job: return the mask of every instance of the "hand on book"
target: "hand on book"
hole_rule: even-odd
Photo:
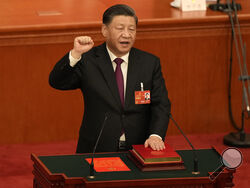
[[[156,136],[151,136],[145,141],[144,145],[146,148],[150,146],[153,150],[155,150],[159,151],[165,149],[165,145],[162,139]]]

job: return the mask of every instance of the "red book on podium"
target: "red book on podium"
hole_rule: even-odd
[[[170,145],[166,144],[165,145],[165,149],[160,151],[156,151],[151,149],[150,147],[146,148],[142,145],[133,145],[133,149],[131,150],[130,151],[130,158],[136,165],[139,168],[143,171],[165,170],[178,170],[185,169],[183,161],[181,157]]]

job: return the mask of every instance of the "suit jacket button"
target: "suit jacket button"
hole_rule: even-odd
[[[126,116],[124,115],[126,114],[123,114],[121,116],[123,120]]]

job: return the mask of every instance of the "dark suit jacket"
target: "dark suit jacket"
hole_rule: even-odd
[[[80,88],[83,94],[84,100],[84,114],[80,130],[77,151],[79,153],[92,152],[94,146],[101,128],[106,113],[110,114],[107,120],[96,151],[104,151],[106,152],[117,151],[118,141],[123,127],[126,137],[126,142],[129,147],[133,144],[143,144],[150,134],[158,134],[164,139],[168,125],[170,108],[170,103],[161,70],[160,59],[153,55],[134,48],[131,49],[129,56],[126,91],[124,109],[120,101],[118,89],[114,72],[111,61],[106,48],[106,43],[93,48],[89,51],[82,55],[82,59],[72,68],[69,64],[69,54],[66,54],[55,66],[50,75],[49,81],[51,86],[57,89],[64,90],[75,89]],[[140,91],[140,85],[141,81],[144,85],[144,90],[151,90],[151,104],[135,104],[135,91]]]

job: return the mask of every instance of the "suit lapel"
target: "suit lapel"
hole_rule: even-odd
[[[120,110],[122,107],[119,95],[118,87],[116,81],[114,70],[109,56],[106,47],[106,43],[105,43],[100,46],[99,47],[96,52],[97,61],[96,61],[99,68],[114,98],[116,102],[120,106]]]
[[[109,56],[106,47],[106,43],[105,43],[100,46],[99,47],[96,52],[97,64],[115,100],[118,105],[120,110],[122,110],[122,107],[119,94],[118,87],[116,81],[114,70]],[[135,53],[135,49],[133,48],[132,48],[129,55],[129,59],[127,75],[125,102],[124,105],[125,110],[129,105],[130,103],[134,103],[135,101],[134,96],[135,88],[137,88],[141,86],[136,87],[136,84],[140,84],[140,80],[138,80],[138,72],[141,68],[142,64],[140,61],[140,57]]]
[[[140,61],[140,57],[135,53],[135,49],[133,47],[130,52],[129,59],[128,67],[127,78],[126,88],[125,103],[125,110],[129,105],[129,103],[134,103],[135,101],[134,95],[135,89],[136,88],[137,88],[140,86],[136,87],[136,84],[140,84],[140,80],[138,80],[138,70],[140,70],[142,65]]]

